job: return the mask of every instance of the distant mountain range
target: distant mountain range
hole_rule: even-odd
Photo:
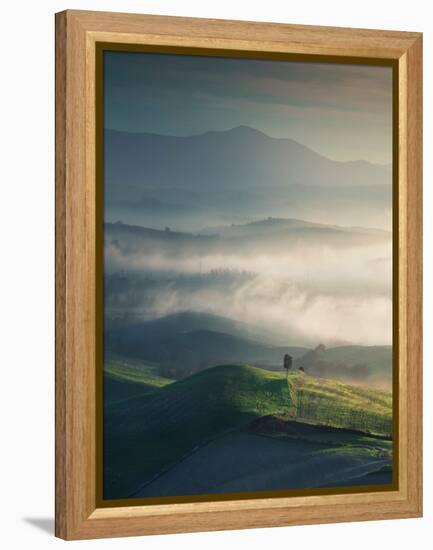
[[[291,139],[276,139],[252,128],[241,126],[228,131],[212,132],[190,137],[177,137],[143,133],[130,133],[107,129],[104,134],[106,216],[112,220],[119,218],[129,223],[149,225],[156,220],[185,229],[223,222],[244,221],[258,215],[293,216],[347,224],[351,220],[360,225],[384,226],[384,212],[390,208],[391,172],[388,166],[375,165],[364,161],[340,162],[328,159]]]
[[[193,190],[199,181],[208,188],[215,186],[229,188],[235,187],[279,186],[283,184],[300,184],[324,186],[373,185],[390,183],[389,171],[386,166],[375,165],[365,161],[338,162],[322,156],[305,146],[291,139],[273,138],[248,126],[240,126],[227,131],[213,131],[189,137],[180,137],[143,133],[131,133],[105,129],[106,170],[108,181],[127,179],[129,184],[145,187],[157,186],[162,187],[180,186]],[[121,155],[124,162],[120,164],[115,161]]]

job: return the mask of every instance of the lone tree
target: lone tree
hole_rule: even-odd
[[[288,371],[292,368],[292,362],[293,362],[292,358],[289,354],[285,354],[284,357],[284,369],[286,369],[288,375]]]

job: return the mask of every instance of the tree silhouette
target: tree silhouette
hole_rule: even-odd
[[[293,360],[292,358],[289,354],[285,354],[284,357],[284,369],[286,369],[288,376],[288,372],[292,367]]]

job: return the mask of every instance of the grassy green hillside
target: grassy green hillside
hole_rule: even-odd
[[[109,406],[118,401],[142,395],[152,390],[163,386],[173,381],[157,375],[155,367],[140,363],[126,360],[122,358],[111,358],[105,361],[104,368],[104,404]]]
[[[390,392],[345,384],[338,381],[315,378],[308,376],[297,375],[291,383],[289,376],[289,382],[295,389],[296,401],[294,400],[295,413],[293,417],[298,420],[316,423],[316,424],[363,431],[369,433],[384,435],[390,435],[392,427],[392,398]]]
[[[217,438],[247,427],[253,420],[269,415],[310,423],[328,425],[386,435],[391,432],[391,397],[385,392],[371,390],[310,377],[298,372],[290,373],[287,379],[285,373],[271,372],[247,366],[227,365],[208,369],[177,382],[169,384],[134,398],[119,402],[106,410],[104,419],[105,499],[133,494],[138,488],[204,445]]]

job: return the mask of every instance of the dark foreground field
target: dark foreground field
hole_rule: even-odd
[[[365,440],[360,447],[299,439],[279,439],[243,432],[226,435],[205,445],[153,481],[145,485],[135,493],[136,497],[220,493],[231,493],[257,491],[272,491],[286,489],[313,488],[327,486],[338,486],[349,482],[353,485],[367,484],[369,474],[380,471],[381,475],[373,483],[391,483],[390,456],[390,442],[384,441]]]
[[[210,368],[176,382],[158,377],[153,365],[116,359],[105,364],[104,391],[104,498],[153,497],[245,492],[308,488],[389,484],[392,480],[392,402],[390,393],[313,377],[297,371],[288,374],[273,372],[243,365],[226,365]]]

